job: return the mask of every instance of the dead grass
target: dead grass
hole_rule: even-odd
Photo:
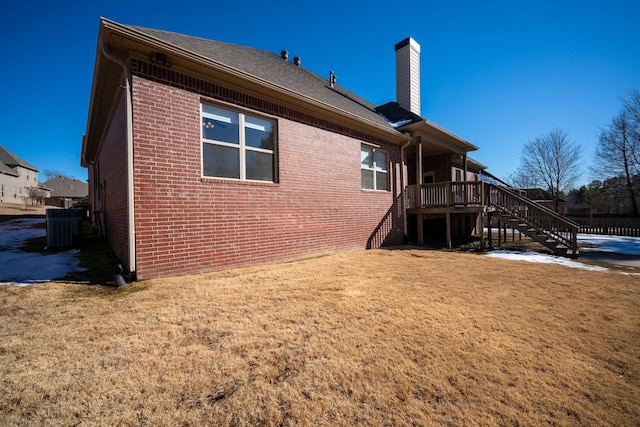
[[[412,250],[375,250],[202,275],[141,282],[123,289],[55,283],[22,288],[0,287],[0,424],[5,425],[369,425],[640,425],[640,276],[585,271],[556,266],[490,259],[481,255]]]
[[[27,207],[22,203],[10,204],[12,203],[0,203],[0,219],[1,221],[3,216],[8,216],[12,217],[19,216],[30,216],[45,215],[47,209],[59,209],[59,208],[51,206],[42,205],[38,206],[31,206]]]

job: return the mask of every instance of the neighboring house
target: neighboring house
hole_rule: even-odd
[[[57,176],[41,184],[48,189],[48,195],[47,204],[64,208],[70,208],[74,203],[87,200],[88,194],[88,184],[79,180],[63,176]]]
[[[544,190],[540,188],[529,188],[520,190],[525,193],[526,197],[539,204],[547,208],[556,211],[556,202],[551,192]],[[560,198],[558,201],[558,214],[565,216],[565,211],[566,201]]]
[[[35,187],[39,187],[38,178],[38,169],[0,145],[0,203],[23,203],[23,197],[27,196],[30,188]]]
[[[89,169],[89,199],[92,221],[98,226],[124,266],[139,279],[188,274],[403,243],[406,239],[420,243],[436,234],[445,236],[449,247],[456,236],[467,236],[486,210],[484,185],[478,176],[484,166],[468,158],[467,153],[478,148],[421,117],[419,93],[419,45],[409,37],[396,45],[397,100],[378,107],[336,84],[333,71],[325,79],[303,68],[299,57],[291,59],[286,51],[277,54],[246,47],[101,19],[88,120],[81,151],[82,164]]]

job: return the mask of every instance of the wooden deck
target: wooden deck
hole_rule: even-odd
[[[422,216],[430,214],[445,214],[447,227],[447,244],[451,248],[451,215],[460,214],[479,213],[478,223],[483,244],[484,244],[483,226],[485,213],[490,217],[488,223],[491,224],[490,218],[495,217],[503,227],[517,229],[551,249],[558,255],[578,257],[577,236],[578,225],[553,211],[507,188],[479,181],[462,181],[460,182],[443,182],[408,186],[405,190],[405,209],[408,214],[417,214],[419,218],[418,225],[418,241],[422,244]]]

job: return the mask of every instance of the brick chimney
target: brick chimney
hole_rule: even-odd
[[[395,45],[396,61],[396,101],[402,106],[414,113],[420,116],[420,45],[410,37],[403,40]]]

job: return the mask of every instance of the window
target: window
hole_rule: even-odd
[[[275,183],[275,164],[274,160],[275,144],[275,122],[211,105],[202,104],[202,160],[203,176],[243,180],[270,181]]]
[[[361,147],[361,167],[362,189],[384,190],[388,190],[388,157],[386,152],[363,144]]]

